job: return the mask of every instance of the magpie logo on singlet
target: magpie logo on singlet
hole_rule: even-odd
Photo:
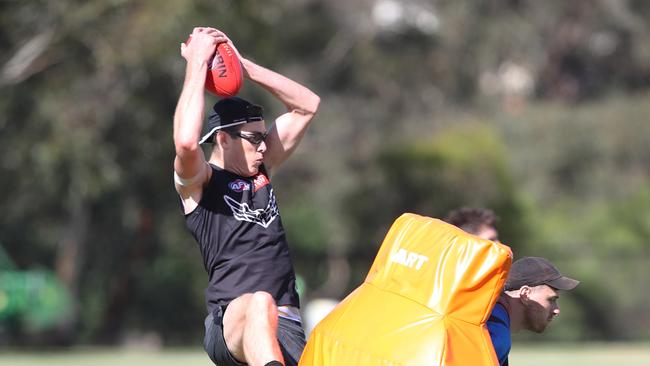
[[[223,196],[226,203],[231,209],[235,218],[239,221],[244,221],[254,223],[266,228],[279,216],[279,211],[272,188],[269,193],[269,201],[267,205],[264,209],[253,209],[246,203],[241,203],[226,195]]]

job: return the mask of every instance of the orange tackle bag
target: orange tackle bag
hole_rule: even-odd
[[[310,335],[298,366],[444,366],[496,366],[498,362],[485,324],[505,282],[512,259],[512,252],[508,246],[476,237],[440,220],[407,213],[398,218],[389,231],[364,282],[332,310],[314,329]]]

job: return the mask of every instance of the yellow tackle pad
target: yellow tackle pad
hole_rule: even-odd
[[[508,246],[476,237],[440,220],[407,213],[398,218],[389,231],[363,284],[346,297],[335,309],[316,326],[310,335],[299,366],[386,366],[390,365],[417,366],[492,366],[498,364],[485,323],[504,285],[512,259],[512,252]]]

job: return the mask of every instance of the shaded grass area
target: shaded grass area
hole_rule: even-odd
[[[201,349],[168,349],[161,351],[156,351],[110,348],[81,348],[70,351],[50,351],[40,352],[11,350],[13,351],[0,351],[0,365],[25,366],[39,366],[43,365],[54,366],[85,366],[89,365],[98,366],[169,366],[175,365],[190,366],[210,366],[211,362]],[[573,366],[578,365],[603,366],[608,365],[645,366],[650,365],[650,344],[587,344],[553,345],[545,344],[540,346],[515,344],[510,357],[510,364],[518,366],[547,366],[551,364],[555,366]]]
[[[213,365],[202,349],[183,349],[151,350],[111,348],[80,348],[66,351],[22,351],[14,350],[7,352],[0,351],[0,365],[23,366],[39,366],[43,365],[54,366],[130,366],[188,366]]]

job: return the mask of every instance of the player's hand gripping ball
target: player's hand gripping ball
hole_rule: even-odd
[[[242,85],[243,79],[241,64],[236,52],[228,43],[220,43],[216,48],[215,54],[208,63],[208,70],[205,83],[205,89],[213,94],[224,97],[231,97],[237,95]],[[187,45],[191,41],[191,37],[186,42]]]

